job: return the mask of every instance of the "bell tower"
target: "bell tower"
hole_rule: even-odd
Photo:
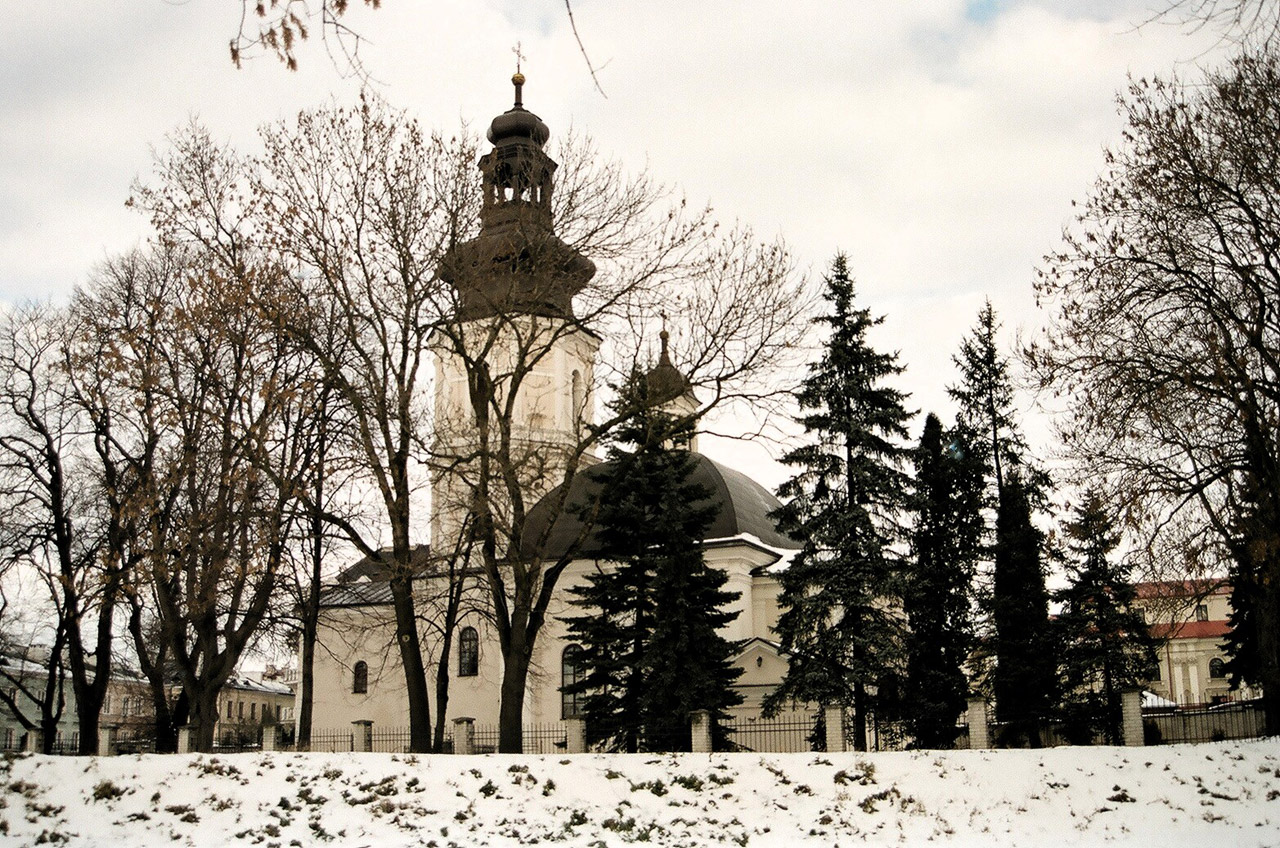
[[[436,354],[435,411],[437,448],[442,456],[459,458],[432,480],[432,545],[451,545],[464,519],[478,464],[474,459],[482,425],[490,447],[494,444],[495,415],[509,418],[510,458],[528,504],[562,481],[566,458],[592,423],[594,363],[601,339],[577,323],[572,300],[596,274],[595,263],[556,236],[552,201],[557,164],[543,149],[551,130],[523,104],[524,75],[513,75],[514,106],[492,120],[486,136],[493,146],[477,163],[483,177],[479,234],[451,248],[442,260],[439,277],[453,288],[456,313],[434,346]],[[476,404],[487,394],[491,401],[478,417]]]
[[[480,235],[451,249],[444,260],[440,275],[455,288],[458,298],[458,317],[470,319],[521,314],[573,319],[572,299],[596,273],[595,264],[555,236],[552,201],[556,164],[542,148],[551,135],[546,123],[523,107],[524,74],[516,73],[512,79],[515,90],[515,106],[494,118],[486,136],[494,147],[478,160],[483,182]]]

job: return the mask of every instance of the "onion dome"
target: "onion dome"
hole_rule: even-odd
[[[660,333],[661,349],[658,364],[648,371],[645,377],[649,404],[659,406],[686,395],[692,395],[692,386],[688,379],[671,361],[668,348],[669,334],[664,328]]]
[[[496,146],[507,140],[529,140],[541,147],[549,139],[550,131],[546,124],[536,115],[524,109],[522,102],[522,88],[525,81],[524,75],[518,72],[511,78],[515,89],[515,100],[513,108],[493,119],[487,133],[488,140]]]

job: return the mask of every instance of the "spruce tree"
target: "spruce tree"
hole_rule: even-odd
[[[1070,557],[1067,566],[1070,584],[1053,595],[1062,608],[1054,625],[1060,652],[1060,677],[1063,693],[1062,709],[1071,741],[1086,743],[1095,734],[1101,733],[1110,745],[1122,742],[1120,695],[1124,689],[1137,687],[1154,674],[1156,665],[1155,646],[1139,610],[1134,607],[1135,590],[1129,579],[1129,568],[1109,558],[1120,539],[1098,493],[1088,493],[1064,528]]]
[[[1012,743],[1023,738],[1033,745],[1040,744],[1035,722],[1044,717],[1054,702],[1055,678],[1048,627],[1047,596],[1042,559],[1044,536],[1032,523],[1033,510],[1043,505],[1049,483],[1047,475],[1033,463],[1017,422],[1008,358],[1000,353],[997,340],[1000,325],[989,300],[980,311],[977,322],[963,342],[955,361],[961,372],[960,383],[947,389],[958,405],[957,423],[974,435],[975,456],[981,460],[986,510],[995,512],[995,524],[987,529],[986,561],[990,562],[990,593],[980,606],[989,617],[982,629],[988,646],[994,648],[995,668],[984,675],[996,698],[997,716],[1012,723],[1004,738]]]
[[[726,608],[739,594],[723,590],[728,575],[705,565],[701,545],[718,506],[710,502],[711,492],[689,480],[697,460],[684,448],[695,424],[691,419],[672,417],[649,402],[647,383],[642,375],[634,375],[620,393],[619,406],[630,417],[619,429],[607,463],[596,472],[601,495],[589,508],[594,512],[600,559],[608,564],[571,592],[586,614],[568,619],[569,632],[583,645],[578,659],[585,676],[569,690],[585,693],[584,712],[590,742],[609,750],[632,752],[644,750],[689,750],[690,713],[705,708],[713,717],[713,735],[723,740],[722,724],[728,708],[742,702],[732,685],[741,672],[731,663],[738,646],[718,633],[738,615]]]
[[[1048,601],[1042,557],[1044,536],[1033,524],[1028,489],[1015,467],[1007,476],[1000,496],[997,516],[994,578],[991,605],[997,663],[993,675],[993,687],[998,719],[1006,724],[1001,742],[1015,747],[1024,741],[1032,747],[1040,747],[1039,723],[1048,716],[1055,699],[1055,654],[1048,613]]]
[[[901,595],[901,557],[894,545],[902,539],[897,520],[906,500],[907,479],[901,470],[906,419],[903,393],[884,384],[902,371],[895,356],[874,351],[866,336],[881,320],[854,305],[854,288],[844,255],[838,255],[825,282],[831,313],[814,320],[829,330],[822,358],[811,366],[796,395],[808,443],[788,453],[782,460],[798,472],[778,490],[783,503],[776,515],[780,528],[803,543],[787,569],[780,574],[782,611],[777,629],[790,664],[783,682],[766,700],[766,713],[776,713],[789,700],[853,706],[855,747],[865,749],[867,712],[874,706],[871,691],[888,692],[904,666],[903,626],[897,609]]]
[[[911,559],[903,601],[909,627],[907,672],[903,695],[903,714],[919,748],[950,747],[954,742],[956,718],[963,709],[970,688],[964,669],[972,643],[972,584],[983,535],[981,462],[973,453],[971,436],[961,427],[946,432],[936,415],[929,414],[914,459],[916,474],[912,510],[914,514]]]

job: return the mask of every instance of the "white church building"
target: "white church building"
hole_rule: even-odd
[[[485,192],[478,238],[456,248],[441,271],[447,281],[453,265],[500,269],[459,290],[459,319],[481,322],[492,315],[496,302],[527,315],[530,326],[572,320],[572,298],[595,272],[594,264],[557,239],[551,228],[550,200],[555,163],[541,150],[550,130],[521,104],[522,75],[516,74],[516,106],[493,120],[488,135],[494,149],[480,160]],[[735,662],[744,670],[737,684],[745,699],[738,714],[758,717],[762,698],[779,683],[787,667],[774,642],[780,589],[775,573],[799,544],[779,532],[769,515],[779,504],[770,492],[742,473],[698,453],[696,439],[689,446],[697,459],[692,481],[711,491],[716,513],[702,548],[707,563],[729,575],[725,590],[739,593],[733,605],[738,614],[724,635],[743,644]],[[366,558],[349,567],[324,591],[315,663],[314,729],[343,728],[364,720],[384,729],[408,726],[408,704],[385,569],[374,559]],[[525,725],[549,725],[577,715],[580,704],[560,688],[575,678],[574,651],[563,618],[584,612],[570,603],[570,589],[604,566],[574,504],[586,504],[600,485],[597,460],[589,457],[582,467],[595,466],[596,474],[580,471],[570,480],[565,510],[536,505],[528,513],[526,533],[547,538],[545,556],[559,558],[576,545],[575,557],[560,577],[535,649],[524,705]],[[565,333],[561,324],[554,348],[523,387],[514,407],[525,437],[545,444],[572,443],[593,417],[590,387],[600,339],[580,328]],[[480,726],[497,724],[503,659],[487,609],[489,601],[480,573],[465,593],[448,660],[450,677],[446,723],[465,716]],[[542,222],[536,249],[553,251],[560,273],[553,282],[524,283],[496,261],[514,238],[527,238],[529,221]],[[436,421],[462,422],[451,431],[465,438],[468,415],[465,372],[447,352],[437,351],[434,387]],[[441,649],[439,588],[428,575],[415,592],[428,686],[433,688]],[[658,387],[670,404],[689,411],[697,407],[688,382],[670,362],[665,331],[659,360],[648,373],[651,390]],[[439,544],[455,535],[463,522],[447,480],[433,480],[431,538]],[[425,544],[414,552],[426,571],[432,554]],[[432,722],[437,721],[433,690]]]

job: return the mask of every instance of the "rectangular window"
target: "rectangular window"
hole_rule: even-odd
[[[1196,605],[1195,616],[1197,621],[1208,621],[1208,610],[1207,605],[1203,604]]]
[[[250,703],[250,720],[256,720],[257,703]]]
[[[237,719],[243,719],[244,715],[244,702],[240,700],[237,704]]]

